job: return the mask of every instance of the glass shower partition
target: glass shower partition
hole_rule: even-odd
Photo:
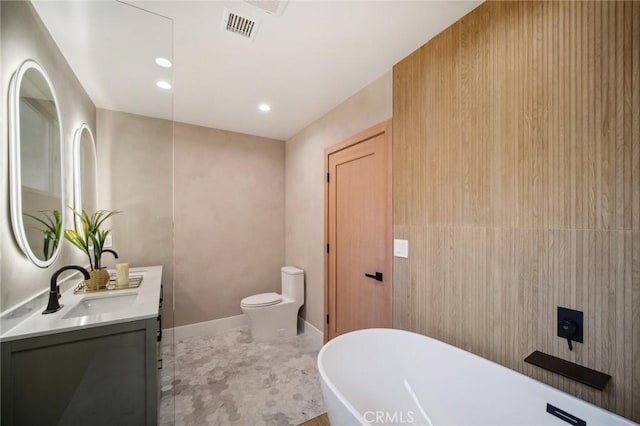
[[[84,125],[90,129],[95,139],[97,172],[96,208],[122,211],[106,224],[112,229],[110,247],[119,254],[117,261],[107,254],[103,265],[115,270],[116,263],[129,263],[131,276],[153,266],[162,266],[162,295],[157,324],[161,324],[157,337],[157,417],[152,424],[171,425],[175,423],[174,401],[173,280],[173,173],[174,130],[173,125],[173,89],[173,67],[156,63],[158,57],[173,63],[173,20],[145,10],[143,2],[128,4],[118,0],[82,2],[72,1],[2,2],[0,36],[2,44],[2,70],[3,91],[20,54],[48,62],[53,58],[62,65],[49,70],[62,105],[62,120],[64,153],[64,206],[74,206],[73,151],[73,133]],[[6,225],[8,218],[0,214],[2,220],[0,290],[0,335],[18,324],[20,312],[39,309],[39,297],[48,292],[49,278],[60,266],[71,264],[87,265],[87,257],[65,240],[58,260],[47,270],[30,264],[17,250]],[[95,398],[108,398],[113,389],[106,387],[96,392]],[[73,214],[68,214],[63,225],[66,230],[74,227]],[[82,93],[73,97],[65,96],[65,92]],[[81,376],[84,387],[89,379]],[[63,285],[63,291],[73,291]],[[103,419],[95,419],[98,425]]]

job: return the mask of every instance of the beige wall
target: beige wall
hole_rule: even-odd
[[[163,304],[163,327],[170,327],[172,323],[173,253],[173,123],[170,121],[102,109],[97,109],[98,166],[99,208],[123,211],[111,220],[113,247],[120,255],[119,261],[128,263],[132,266],[162,265],[165,300]],[[107,254],[104,258],[104,265],[112,268],[116,262]]]
[[[95,132],[95,107],[64,58],[30,3],[24,2],[2,1],[0,5],[0,87],[2,93],[0,103],[3,117],[0,121],[0,172],[0,251],[1,255],[0,290],[0,310],[3,311],[48,288],[51,274],[61,266],[74,263],[85,264],[81,254],[65,242],[57,261],[47,269],[41,269],[33,265],[20,250],[14,241],[9,214],[8,175],[8,148],[6,110],[9,81],[17,68],[25,59],[34,59],[40,63],[47,72],[52,81],[60,106],[65,168],[65,205],[72,205],[72,144],[74,131],[84,122]],[[66,222],[66,228],[73,226],[69,216]]]
[[[176,326],[211,320],[240,314],[240,299],[261,292],[280,291],[280,268],[284,263],[284,142],[114,111],[98,109],[97,115],[99,179],[101,207],[124,211],[112,220],[114,247],[120,254],[120,259],[136,266],[161,264],[164,268],[163,277],[165,293],[163,319],[165,327]],[[175,291],[175,312],[170,312]],[[111,267],[115,262],[108,257],[106,265]]]
[[[478,354],[639,422],[640,418],[640,90],[638,74],[640,67],[640,2],[486,2],[394,67],[394,236],[409,239],[409,258],[394,261],[394,326],[423,333]],[[603,393],[523,362],[534,349],[610,374],[613,378]],[[557,337],[557,305],[585,311],[584,344],[575,343],[571,352],[566,341]]]
[[[280,269],[284,264],[284,141],[275,140],[181,123],[175,124],[175,256],[176,326],[242,314],[239,304],[242,298],[262,292],[280,292]]]
[[[305,269],[306,299],[301,315],[318,329],[323,330],[324,294],[324,186],[326,181],[324,174],[324,149],[338,143],[352,135],[373,125],[390,118],[392,114],[392,73],[388,72],[310,125],[286,142],[286,263]]]

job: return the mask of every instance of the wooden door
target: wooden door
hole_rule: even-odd
[[[392,301],[391,240],[392,236],[391,203],[391,121],[386,121],[362,132],[345,141],[326,150],[327,186],[325,202],[325,227],[327,246],[325,269],[325,341],[344,333],[359,329],[377,327],[392,327]]]

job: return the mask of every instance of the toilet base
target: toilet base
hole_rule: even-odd
[[[265,342],[297,336],[297,315],[301,305],[290,301],[271,306],[260,308],[250,308],[242,307],[242,310],[248,319],[252,340],[256,342]]]

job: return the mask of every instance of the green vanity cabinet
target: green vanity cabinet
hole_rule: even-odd
[[[150,318],[80,329],[41,336],[8,341],[1,344],[1,422],[3,426],[18,425],[109,425],[156,425],[158,420],[158,319]]]

